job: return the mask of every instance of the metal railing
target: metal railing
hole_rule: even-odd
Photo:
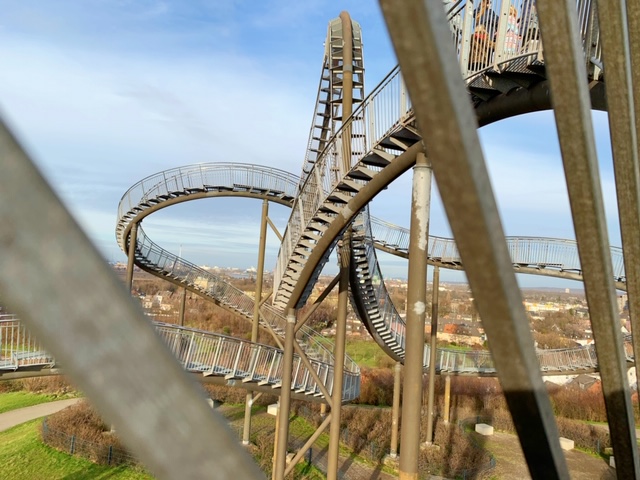
[[[53,366],[55,362],[52,356],[47,353],[43,348],[41,343],[35,339],[14,314],[0,314],[0,370],[17,370],[24,367],[45,366]]]
[[[217,191],[256,192],[266,196],[283,197],[290,201],[296,196],[299,177],[283,170],[257,165],[234,163],[203,163],[170,169],[153,174],[137,182],[124,193],[118,205],[118,220],[116,230],[118,244],[126,251],[125,245],[127,228],[135,216],[146,208],[164,201],[191,193]]]
[[[202,330],[154,321],[154,327],[186,371],[201,373],[206,376],[211,375],[223,376],[229,379],[240,379],[244,382],[251,382],[278,387],[281,383],[283,352],[277,348]],[[15,315],[0,315],[0,336],[2,343],[0,362],[0,370],[17,370],[27,367],[51,368],[56,366],[55,359],[42,348],[40,343],[32,336]],[[292,390],[311,395],[322,396],[321,391],[298,355],[294,354]],[[308,358],[319,378],[326,380],[326,388],[331,394],[333,386],[333,364],[319,359]],[[354,400],[359,394],[359,376],[349,371],[345,371],[343,377],[343,393],[345,401]]]
[[[375,330],[382,342],[394,351],[399,358],[404,358],[406,324],[395,308],[386,289],[375,254],[374,243],[383,238],[382,242],[400,249],[408,249],[408,230],[374,218],[366,210],[354,221],[354,234],[352,239],[357,249],[365,251],[366,267],[361,262],[356,267],[358,280],[351,288],[359,291],[360,298],[369,297],[363,303],[364,311],[358,313],[368,316],[363,320]],[[512,237],[507,239],[514,264],[541,265],[547,264],[559,269],[580,270],[574,265],[577,258],[577,246],[574,241],[554,239]],[[537,356],[540,368],[545,373],[562,373],[569,374],[576,371],[595,370],[598,366],[594,344],[582,347],[555,349],[537,349]],[[454,349],[438,348],[436,369],[445,373],[495,375],[496,371],[489,351],[462,351]],[[430,258],[437,252],[457,253],[453,240],[430,236],[428,249]],[[626,335],[624,344],[628,363],[634,361],[630,336]],[[621,249],[612,247],[613,264],[621,267],[622,261]],[[430,347],[426,343],[422,363],[426,369],[429,365]],[[460,263],[459,257],[452,255],[448,257],[448,263]],[[623,276],[623,270],[615,269],[616,275]],[[550,259],[559,260],[550,263]],[[406,239],[407,246],[402,245]],[[396,242],[391,244],[386,241]]]
[[[576,240],[536,237],[506,237],[507,245],[514,266],[519,266],[579,273],[582,271],[578,253]],[[373,241],[392,253],[394,251],[406,257],[409,245],[409,229],[372,217],[370,221]],[[430,236],[428,244],[428,252],[429,258],[443,264],[461,265],[461,260],[454,239]],[[616,282],[625,282],[624,262],[621,247],[610,247],[614,278]]]
[[[213,299],[220,305],[249,320],[253,319],[255,299],[246,294],[242,291],[226,282],[223,278],[193,264],[163,249],[152,241],[146,235],[143,229],[139,227],[136,246],[136,257],[138,262],[155,272],[189,287],[201,294]],[[320,334],[307,326],[303,326],[296,332],[296,339],[310,360],[327,364],[333,368],[333,354]],[[360,379],[359,381],[360,370],[357,364],[349,357],[345,355],[344,365],[345,369],[343,395],[346,400],[355,398],[359,395]],[[277,335],[284,335],[286,319],[279,311],[268,305],[263,305],[260,310],[260,321],[264,326],[268,325]],[[333,382],[331,377],[327,382]]]
[[[568,375],[581,372],[598,370],[598,363],[594,344],[581,347],[556,349],[537,349],[536,353],[542,375],[557,374],[563,374]],[[490,352],[486,350],[472,350],[466,351],[444,348],[438,348],[436,358],[436,370],[445,373],[495,376],[497,373]],[[624,341],[625,349],[627,353],[627,362],[633,363],[634,359],[630,335],[624,335]],[[425,343],[424,358],[424,364],[425,368],[429,366],[430,352],[430,346]]]

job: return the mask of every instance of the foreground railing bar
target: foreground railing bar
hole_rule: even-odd
[[[443,203],[475,298],[489,338],[493,359],[533,478],[569,478],[568,471],[560,446],[550,402],[540,374],[531,334],[506,245],[500,220],[477,134],[474,113],[468,100],[441,3],[407,0],[400,9],[393,0],[380,0],[385,18],[433,167]]]
[[[633,105],[634,123],[631,134],[635,133],[635,157],[632,165],[626,164],[625,169],[633,168],[638,173],[638,156],[640,156],[640,3],[626,0],[626,20],[628,24],[628,29],[632,95]],[[639,251],[640,245],[636,244],[638,232],[638,207],[638,179],[636,174],[632,179],[621,179],[617,189],[623,186],[623,182],[631,184],[625,192],[627,198],[623,200],[620,196],[624,193],[618,191],[618,198],[622,236],[624,243],[624,257],[625,265],[632,266],[637,266],[640,255]],[[640,332],[640,281],[638,269],[634,268],[626,277],[631,290],[628,296],[630,317],[633,332]],[[640,355],[640,335],[635,334],[632,341],[635,359]],[[618,183],[618,174],[616,170],[616,183]],[[640,384],[637,391],[640,392]]]
[[[537,0],[542,32],[546,41],[545,63],[553,94],[552,99],[570,201],[583,273],[585,289],[599,362],[600,372],[613,448],[620,461],[615,464],[620,478],[638,478],[638,460],[633,409],[626,372],[626,357],[620,333],[611,260],[594,134],[591,119],[591,106],[576,13],[574,0]],[[606,48],[607,78],[607,92],[615,92],[615,96],[624,97],[625,85],[625,41],[619,33],[602,44]],[[631,125],[627,100],[625,113],[614,108],[621,102],[615,102],[608,96],[610,112],[617,112],[609,118],[613,125],[628,133]],[[616,29],[625,27],[606,16],[606,23]],[[572,352],[566,362],[578,365],[577,355]],[[623,70],[622,77],[610,71],[618,68]],[[623,249],[630,239],[624,237]],[[635,241],[640,241],[640,235],[634,234]],[[605,18],[601,18],[601,28],[604,28]],[[612,117],[623,117],[620,123]],[[629,162],[628,157],[617,160]],[[637,231],[637,202],[635,211]],[[614,154],[620,151],[614,145]],[[629,273],[633,279],[633,268]]]
[[[262,474],[252,460],[240,447],[223,419],[208,408],[199,390],[185,373],[113,273],[60,202],[4,125],[0,122],[0,156],[3,173],[0,177],[0,218],[3,228],[0,234],[0,295],[10,309],[18,313],[37,337],[46,340],[47,347],[63,364],[73,380],[88,396],[107,421],[113,423],[124,441],[158,478],[210,478],[214,476],[260,478]],[[74,253],[74,267],[68,268],[68,252]],[[24,191],[29,191],[29,201],[13,202],[14,198],[24,198]]]

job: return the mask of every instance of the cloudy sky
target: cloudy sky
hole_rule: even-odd
[[[0,114],[12,127],[52,185],[107,260],[124,260],[114,236],[118,202],[125,191],[140,179],[161,170],[200,162],[239,162],[274,166],[297,174],[301,171],[319,82],[327,23],[346,9],[363,28],[367,93],[397,64],[377,2],[314,0],[301,1],[197,0],[96,0],[72,1],[0,0]],[[574,238],[553,118],[548,112],[519,117],[483,128],[480,133],[507,235]],[[246,267],[256,265],[260,202],[239,199],[208,199],[171,208],[145,219],[144,227],[151,238],[164,247],[198,264]],[[602,178],[612,245],[620,245],[606,114],[594,114],[602,170]],[[373,215],[408,227],[411,175],[403,176],[373,201]],[[449,229],[435,188],[432,206],[431,234],[449,237]],[[380,254],[386,277],[406,277],[407,262]],[[283,232],[289,213],[285,207],[271,206],[270,216]],[[267,268],[274,268],[278,245],[277,237],[269,234]],[[561,284],[541,277],[521,277],[524,286]],[[442,276],[446,280],[463,280],[458,273]]]

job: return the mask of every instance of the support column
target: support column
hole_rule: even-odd
[[[277,410],[275,422],[274,443],[273,455],[272,460],[272,477],[271,475],[272,480],[276,480],[276,460],[278,441],[279,422],[280,416],[280,401],[278,398],[277,405]]]
[[[131,228],[129,240],[128,254],[127,277],[127,286],[130,293],[131,293],[133,280],[134,261],[135,253],[135,248],[137,240],[137,234],[138,224],[134,223]]]
[[[450,420],[450,390],[451,379],[450,375],[446,375],[445,378],[444,406],[443,416],[445,424],[448,424]]]
[[[334,373],[333,388],[331,396],[331,412],[330,435],[328,453],[327,480],[333,480],[337,479],[339,445],[340,437],[340,428],[345,350],[346,324],[349,299],[348,295],[350,256],[351,229],[347,229],[343,236],[340,249],[340,272],[338,306],[338,313],[336,325],[336,333],[334,349]]]
[[[181,299],[179,314],[179,325],[184,327],[185,311],[186,305],[187,289],[183,287],[183,293]]]
[[[293,354],[294,330],[296,318],[294,309],[290,309],[287,316],[287,320],[285,332],[285,337],[282,380],[281,384],[280,405],[278,411],[278,424],[276,450],[276,456],[274,468],[274,478],[277,480],[284,480],[284,474],[286,463],[286,458],[289,428],[289,422],[291,391]]]
[[[256,343],[258,339],[261,297],[262,297],[263,276],[265,259],[266,233],[268,213],[268,200],[264,198],[262,207],[259,243],[258,264],[257,268],[255,294],[254,295],[254,306],[251,342]],[[251,410],[253,402],[253,392],[248,392],[245,401],[245,411],[243,432],[242,445],[249,445],[250,441],[251,419]],[[254,349],[253,355],[257,355],[257,350]],[[251,363],[255,362],[255,358],[253,358]]]
[[[322,403],[320,406],[320,414],[321,418],[325,418],[326,414],[326,409],[327,405],[326,403]]]
[[[402,413],[401,440],[399,471],[399,480],[418,480],[418,458],[420,443],[420,420],[422,396],[422,384],[426,298],[426,277],[431,170],[424,153],[418,153],[413,171],[413,182],[409,253],[406,331],[406,341]]]
[[[436,369],[437,347],[438,311],[439,289],[439,267],[436,265],[433,272],[432,295],[432,314],[431,323],[429,373],[428,396],[428,410],[426,444],[431,445],[433,441],[434,400],[435,398],[435,381]]]
[[[392,458],[397,458],[398,446],[398,428],[400,408],[401,368],[401,362],[396,362],[394,369],[394,391],[393,396],[392,419],[392,428],[391,435],[390,456]]]

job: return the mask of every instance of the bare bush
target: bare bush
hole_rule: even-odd
[[[78,454],[96,463],[108,463],[113,465],[125,461],[130,461],[131,457],[126,452],[125,448],[95,410],[84,400],[76,404],[48,417],[41,428],[43,442],[63,452]],[[117,456],[112,455],[114,450],[118,452]]]

